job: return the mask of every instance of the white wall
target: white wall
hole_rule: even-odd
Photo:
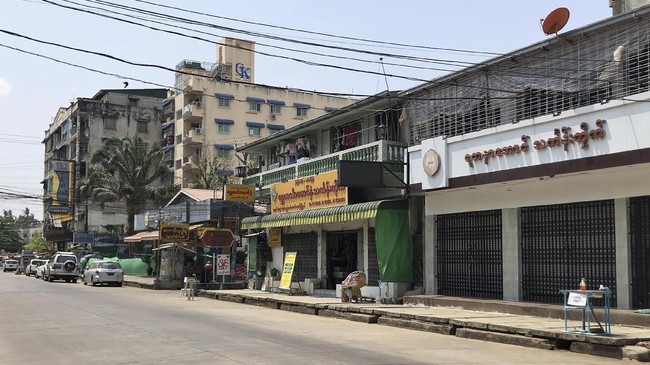
[[[650,104],[650,93],[643,93],[630,98],[646,102],[614,100],[602,105],[598,104],[564,112],[556,118],[550,115],[487,129],[473,133],[444,139],[440,138],[423,141],[421,145],[409,148],[410,176],[410,184],[422,184],[424,190],[446,186],[439,182],[441,173],[449,179],[518,168],[534,166],[641,149],[650,147]],[[538,150],[533,148],[533,141],[546,140],[555,136],[553,130],[568,126],[572,134],[580,131],[580,124],[586,122],[591,130],[597,129],[596,123],[598,119],[606,121],[603,128],[606,134],[604,139],[588,140],[589,147],[584,149],[580,143],[569,143],[566,152],[563,147],[555,147]],[[486,151],[522,143],[522,135],[528,135],[529,151],[503,156],[489,158],[487,164],[482,160],[469,163],[465,160],[466,155]],[[441,171],[432,177],[427,176],[422,169],[422,154],[430,147],[445,153],[448,159],[441,161]],[[440,147],[440,143],[446,143],[445,147]]]

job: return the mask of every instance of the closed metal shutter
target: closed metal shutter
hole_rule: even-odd
[[[578,289],[581,278],[586,278],[589,289],[597,289],[601,283],[613,290],[612,306],[615,306],[616,280],[616,263],[614,204],[613,200],[597,201],[521,208],[522,264],[522,279],[523,301],[550,303],[563,303],[563,297],[559,291],[563,289]]]
[[[650,308],[650,196],[630,198],[631,263],[632,281],[632,304],[633,308]]]
[[[377,257],[377,253],[375,235],[375,228],[369,228],[368,239],[368,270],[367,285],[372,286],[377,286],[380,278],[379,273],[379,267]]]
[[[296,261],[294,269],[293,280],[296,281],[301,281],[307,278],[317,278],[318,270],[318,244],[316,233],[300,233],[298,234],[284,234],[282,237],[282,244],[284,248],[284,252],[297,252]]]
[[[503,299],[502,254],[502,222],[500,210],[485,211],[441,215],[437,217],[437,270],[438,294],[463,297]]]

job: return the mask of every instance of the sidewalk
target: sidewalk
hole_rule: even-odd
[[[612,324],[612,336],[593,335],[571,332],[564,332],[564,319],[498,312],[465,309],[457,306],[426,306],[422,304],[386,305],[375,303],[341,303],[339,298],[321,297],[272,293],[256,290],[242,289],[240,290],[202,290],[197,294],[202,297],[320,316],[349,320],[371,324],[378,324],[455,336],[465,338],[553,350],[557,349],[621,359],[626,358],[650,363],[650,328],[639,326]],[[133,286],[146,285],[149,278],[153,285],[153,278],[125,277],[125,281],[132,280]],[[581,321],[569,320],[568,329],[581,328]]]

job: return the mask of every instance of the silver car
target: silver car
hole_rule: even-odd
[[[89,265],[84,272],[82,277],[82,281],[85,286],[89,283],[93,286],[103,284],[122,286],[124,276],[123,271],[119,263],[115,262],[97,261]]]
[[[3,272],[10,271],[16,271],[18,268],[18,261],[16,260],[15,260],[12,259],[4,261],[4,263]]]
[[[25,272],[26,276],[30,276],[33,274],[35,275],[38,267],[45,264],[46,260],[40,259],[33,259],[29,262],[31,263],[26,267]]]

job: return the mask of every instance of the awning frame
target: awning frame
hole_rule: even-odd
[[[367,202],[347,205],[334,207],[309,210],[287,213],[279,213],[261,216],[249,217],[242,219],[240,226],[241,229],[257,229],[303,225],[332,223],[372,218],[376,217],[377,211],[381,203],[386,202],[385,200],[379,200],[377,201]]]

